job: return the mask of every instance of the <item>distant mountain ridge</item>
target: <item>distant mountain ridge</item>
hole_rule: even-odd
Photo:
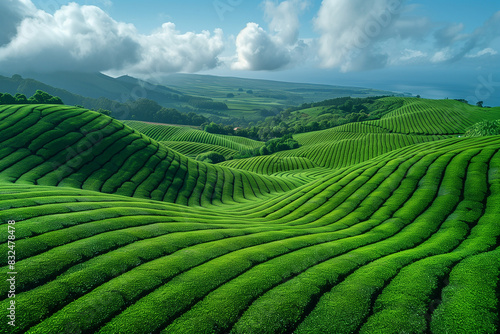
[[[31,96],[38,90],[42,90],[54,96],[57,96],[61,98],[65,104],[72,105],[80,105],[90,109],[99,109],[99,108],[111,110],[113,105],[116,105],[116,101],[104,97],[96,98],[88,97],[72,93],[65,89],[57,88],[34,79],[26,79],[18,75],[14,75],[11,77],[0,76],[0,92],[7,93],[14,95],[17,93],[23,94],[27,96]]]
[[[125,102],[129,99],[146,98],[157,102],[162,105],[178,101],[178,96],[184,95],[182,92],[162,86],[154,85],[138,79],[129,76],[125,76],[114,78],[101,73],[69,72],[54,72],[52,73],[25,73],[24,76],[32,78],[48,84],[52,86],[64,89],[76,94],[88,97],[97,98],[103,97],[120,102]]]
[[[388,91],[369,88],[332,85],[291,82],[258,79],[254,79],[208,75],[195,74],[175,73],[161,79],[161,84],[178,89],[188,94],[197,95],[200,91],[200,84],[205,89],[212,90],[215,94],[221,90],[230,89],[254,90],[259,91],[280,92],[291,95],[296,94],[296,99],[304,100],[302,102],[316,102],[327,99],[346,96],[357,97],[364,97],[378,95],[392,95],[403,96],[404,94]],[[224,95],[215,95],[211,98],[222,97]]]
[[[258,122],[269,116],[273,116],[289,107],[344,96],[359,97],[397,95],[402,95],[397,93],[366,88],[334,86],[317,84],[308,84],[194,74],[175,74],[165,77],[160,84],[153,84],[127,75],[115,78],[99,73],[68,72],[36,73],[27,72],[6,77],[0,75],[0,91],[12,94],[20,93],[29,96],[39,89],[61,98],[67,105],[79,105],[89,109],[106,109],[119,114],[126,103],[143,99],[151,100],[163,107],[176,109],[185,113],[193,112],[217,123],[247,125],[251,122]]]
[[[126,75],[114,78],[101,73],[67,72],[39,73],[29,72],[20,74],[25,77],[34,79],[57,88],[64,89],[72,93],[87,97],[98,98],[103,97],[122,102],[124,96],[131,96],[137,98],[147,98],[164,105],[172,102],[172,95],[186,95],[201,96],[209,98],[226,98],[226,90],[253,90],[270,93],[285,92],[294,100],[300,100],[304,102],[315,102],[330,98],[341,96],[362,97],[374,95],[403,95],[398,93],[368,88],[289,82],[208,75],[176,73],[162,78],[161,84],[154,84]]]

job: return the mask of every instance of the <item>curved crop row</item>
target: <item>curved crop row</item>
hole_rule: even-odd
[[[485,333],[494,333],[498,325],[498,318],[492,310],[500,308],[497,290],[499,285],[500,271],[500,246],[495,250],[468,257],[457,264],[453,269],[449,275],[449,280],[442,293],[442,300],[434,312],[435,320],[432,324],[432,332],[437,334],[446,333],[469,333],[473,332],[477,329],[478,325],[483,328]]]
[[[277,193],[266,200],[207,208],[185,206],[69,188],[59,188],[13,183],[0,183],[0,221],[16,220],[16,248],[19,252],[16,267],[22,274],[16,283],[16,299],[23,308],[13,333],[91,332],[102,333],[225,333],[275,333],[290,332],[307,333],[398,332],[405,329],[423,333],[429,330],[436,333],[468,331],[489,333],[497,329],[498,305],[493,302],[498,281],[498,265],[493,251],[499,247],[500,229],[497,220],[500,197],[500,137],[449,140],[404,148],[354,166],[340,170],[281,195]],[[483,320],[464,324],[452,321],[457,303],[485,305],[467,316]],[[481,271],[486,270],[480,283],[465,281],[465,290],[454,288],[467,273]],[[7,285],[0,287],[0,307],[8,308]],[[433,297],[443,295],[443,304],[434,311]],[[6,241],[7,230],[2,228],[0,237]],[[223,177],[236,182],[234,176],[225,173]],[[450,275],[448,287],[442,283]],[[7,243],[0,244],[6,252]]]
[[[330,152],[326,142],[272,155],[228,162],[261,172],[272,171],[278,160],[287,168],[300,167],[268,176],[193,161],[104,116],[77,108],[45,106],[13,106],[0,108],[0,252],[8,253],[8,225],[15,225],[16,264],[16,302],[19,307],[14,328],[0,321],[0,332],[25,333],[398,333],[496,333],[499,329],[498,293],[500,232],[500,136],[435,140],[442,137],[373,133],[333,139],[342,150]],[[345,166],[337,170],[318,167],[307,158],[295,158],[293,154],[310,150],[323,165]],[[8,284],[0,284],[0,308],[9,308]],[[53,166],[59,161],[62,178],[54,183]],[[3,258],[0,270],[8,272],[7,257]],[[135,186],[143,192],[130,192]]]
[[[65,186],[184,204],[189,205],[203,205],[232,202],[261,196],[273,192],[285,191],[294,188],[300,181],[264,176],[193,161],[177,153],[122,124],[108,117],[95,112],[77,108],[29,105],[24,107],[1,107],[0,112],[4,128],[0,135],[0,180],[16,183],[42,185]]]
[[[348,139],[356,139],[364,134],[375,133],[394,133],[428,135],[452,135],[463,134],[469,126],[483,120],[495,120],[500,118],[500,108],[483,109],[453,100],[431,100],[412,98],[389,97],[380,99],[375,103],[399,106],[384,114],[379,120],[375,120],[351,123],[320,131],[296,134],[294,138],[303,146],[313,145]]]
[[[158,143],[163,144],[172,149],[182,154],[193,158],[202,153],[209,152],[216,152],[226,157],[230,157],[236,155],[238,152],[234,150],[224,147],[216,145],[199,143],[189,142],[165,141]]]
[[[314,145],[321,143],[330,143],[336,141],[360,138],[369,133],[388,133],[389,131],[383,129],[372,125],[369,125],[364,122],[358,123],[350,123],[340,126],[325,130],[303,133],[294,135],[294,139],[298,141],[301,146]]]
[[[352,139],[346,139],[312,145],[304,146],[298,149],[279,152],[274,155],[281,157],[303,157],[308,159],[319,166],[331,168],[340,168],[356,164],[397,149],[419,143],[428,142],[445,138],[441,136],[419,136],[415,135],[411,136],[399,134],[377,133],[371,133],[367,134],[358,134]]]
[[[384,115],[380,120],[369,121],[363,122],[369,125],[376,126],[391,132],[398,133],[418,134],[431,135],[462,134],[470,126],[483,119],[493,120],[500,116],[498,110],[489,111],[454,100],[424,100],[413,98],[415,99],[404,99],[404,104],[403,106]]]
[[[264,145],[264,143],[246,138],[235,136],[221,135],[208,133],[204,131],[194,129],[187,127],[169,126],[167,125],[151,124],[135,121],[125,121],[124,123],[151,138],[157,141],[169,141],[192,142],[208,144],[220,146],[239,151],[246,149],[252,149],[260,147]]]
[[[279,157],[275,155],[270,156],[261,156],[245,159],[232,160],[221,163],[219,165],[232,168],[249,171],[261,174],[272,174],[286,171],[299,170],[304,170],[316,167],[309,159],[298,157]]]

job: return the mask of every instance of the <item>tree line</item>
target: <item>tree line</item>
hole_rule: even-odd
[[[240,152],[233,158],[237,159],[246,158],[258,156],[269,155],[278,152],[293,149],[300,148],[299,142],[292,138],[292,134],[287,134],[279,138],[274,138],[266,141],[264,145],[259,148],[251,149],[247,149]]]
[[[312,103],[303,103],[302,105],[281,110],[278,114],[268,117],[263,121],[258,122],[257,125],[251,125],[247,127],[239,127],[211,122],[203,125],[204,131],[216,134],[233,135],[240,136],[262,141],[266,141],[275,138],[279,138],[284,136],[307,132],[322,130],[349,123],[381,118],[381,114],[378,110],[374,109],[374,102],[385,96],[377,96],[375,97],[359,98],[343,97]],[[323,109],[318,116],[313,117],[300,111],[304,109],[322,107]]]
[[[34,95],[28,98],[23,94],[18,93],[13,96],[8,93],[0,93],[0,105],[15,104],[64,104],[62,100],[58,96],[53,96],[41,90],[37,90]]]
[[[146,99],[139,99],[135,101],[127,103],[127,106],[129,110],[129,115],[125,118],[134,120],[173,124],[190,125],[198,126],[209,121],[207,118],[201,115],[191,112],[186,113],[184,112],[180,112],[176,109],[163,107],[154,101]]]
[[[275,138],[268,141],[262,146],[258,148],[252,149],[246,149],[239,152],[234,156],[227,157],[227,159],[222,154],[212,151],[202,153],[195,157],[196,160],[215,164],[228,160],[237,159],[247,158],[259,156],[268,155],[281,151],[299,148],[300,146],[298,142],[294,139],[290,133],[280,138]]]
[[[186,102],[189,102],[187,103],[195,108],[201,109],[216,110],[228,110],[228,107],[226,103],[222,102],[216,102],[210,99],[204,98],[191,98]]]
[[[124,104],[120,104],[119,112],[114,110],[110,111],[106,108],[99,108],[95,111],[114,117],[121,116],[130,119],[162,123],[166,123],[186,125],[193,125],[198,126],[209,121],[207,118],[194,112],[184,113],[172,108],[164,108],[154,101],[146,99],[139,99],[135,101],[130,101]],[[18,93],[13,96],[9,93],[0,93],[0,105],[15,104],[64,104],[61,98],[49,94],[41,90],[37,90],[34,95],[28,98],[23,94]]]

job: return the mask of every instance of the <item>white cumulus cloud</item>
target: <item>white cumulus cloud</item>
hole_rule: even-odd
[[[115,21],[99,8],[94,6],[80,6],[75,3],[71,3],[62,7],[52,15],[40,10],[31,15],[24,18],[17,28],[17,33],[9,43],[0,48],[0,64],[16,70],[36,70],[40,71],[61,70],[82,70],[97,71],[112,68],[120,67],[137,60],[140,46],[137,41],[137,32],[133,26]]]
[[[236,39],[236,44],[238,56],[237,62],[233,65],[233,69],[248,70],[272,70],[277,69],[289,63],[290,61],[290,56],[286,47],[280,43],[266,32],[256,23],[250,22],[238,35]]]
[[[484,56],[489,56],[487,55],[493,56],[498,54],[499,53],[495,50],[491,48],[486,48],[482,50],[481,50],[476,53],[466,55],[467,58],[478,58]]]
[[[257,24],[253,22],[247,23],[246,27],[240,31],[236,39],[236,49],[237,53],[236,60],[232,65],[232,69],[243,70],[275,70],[284,68],[304,57],[309,46],[306,41],[298,39],[300,26],[299,17],[300,13],[306,8],[308,3],[306,1],[292,0],[288,0],[277,4],[273,2],[269,1],[264,2],[265,17],[269,24],[269,28],[271,32],[267,32]]]
[[[323,0],[313,22],[318,37],[300,40],[301,16],[309,6],[311,0],[264,0],[261,6],[267,27],[250,22],[234,37],[225,38],[222,30],[194,32],[179,31],[174,23],[168,22],[149,34],[140,34],[134,25],[116,21],[99,7],[70,3],[59,8],[51,8],[50,13],[36,7],[31,0],[0,0],[0,68],[15,72],[66,70],[89,71],[103,71],[117,75],[128,74],[142,78],[158,77],[173,72],[194,72],[215,68],[224,63],[236,70],[270,71],[301,66],[310,61],[322,67],[337,69],[344,72],[368,70],[400,65],[453,63],[459,61],[496,63],[500,46],[500,11],[495,13],[481,26],[473,30],[461,23],[434,22],[428,18],[415,15],[416,5],[406,4],[405,0]],[[107,7],[119,5],[109,0],[90,0],[85,2]],[[228,44],[236,48],[232,56],[222,56]]]
[[[212,36],[207,30],[197,34],[192,32],[182,33],[175,29],[175,24],[171,23],[164,23],[162,27],[150,35],[141,36],[139,43],[141,47],[141,52],[140,61],[126,68],[129,74],[138,75],[145,74],[154,75],[158,73],[169,73],[182,71],[191,72],[195,72],[216,67],[219,63],[218,56],[224,49],[223,33],[221,29],[216,29]]]
[[[66,70],[89,71],[113,71],[119,73],[130,73],[139,76],[148,76],[153,72],[169,73],[181,71],[192,72],[217,66],[218,62],[217,56],[222,52],[224,46],[221,30],[216,30],[213,35],[205,31],[197,34],[192,32],[182,33],[176,30],[174,23],[165,23],[161,28],[149,35],[139,34],[133,25],[115,21],[105,12],[97,6],[83,6],[73,3],[60,7],[53,15],[38,9],[28,0],[2,0],[0,7],[1,14],[6,1],[9,11],[14,14],[8,24],[10,33],[0,33],[0,56],[0,66],[18,72],[34,70],[39,71]]]
[[[292,0],[288,0],[277,4],[271,1],[267,1],[264,3],[265,17],[269,24],[269,28],[282,43],[288,45],[294,44],[298,39],[300,23],[299,20],[299,16],[300,12],[306,9],[308,5],[308,3],[304,1]]]
[[[451,23],[445,24],[432,21],[428,18],[411,15],[416,5],[406,5],[404,0],[323,0],[314,22],[316,30],[321,34],[318,40],[318,53],[321,66],[328,68],[337,68],[344,72],[365,70],[418,63],[449,63],[486,55],[497,55],[492,47],[495,40],[498,42],[500,34],[500,12],[496,13],[481,26],[477,28],[471,33],[464,33],[466,26],[462,23]]]
[[[471,33],[462,33],[463,25],[451,25],[444,29],[439,31],[436,35],[437,45],[441,48],[433,59],[437,62],[455,62],[467,58],[475,58],[469,56],[475,53],[478,57],[487,54],[495,55],[490,47],[493,41],[498,40],[500,35],[500,10],[491,16],[483,25],[477,28]],[[447,55],[442,57],[439,55]],[[481,54],[482,51],[486,52]]]
[[[17,26],[22,22],[23,18],[36,12],[35,6],[28,0],[2,0],[0,3],[0,46],[1,46],[9,42],[16,34]]]
[[[451,59],[452,57],[452,56],[449,49],[448,48],[435,52],[434,54],[430,59],[431,62],[434,63],[438,63],[447,61]]]
[[[419,50],[408,49],[407,47],[402,53],[400,60],[405,61],[414,60],[419,58],[423,58],[427,57],[427,54],[426,53]]]
[[[360,0],[324,0],[315,20],[315,27],[320,33],[318,54],[321,60],[321,66],[339,68],[343,71],[363,70],[383,67],[387,64],[388,56],[384,51],[377,47],[377,43],[388,38],[387,33],[397,20],[400,15],[401,7],[401,0],[374,0],[370,1]]]

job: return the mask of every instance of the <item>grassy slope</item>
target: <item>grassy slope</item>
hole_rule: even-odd
[[[281,178],[265,177],[217,166],[196,162],[137,132],[121,123],[101,114],[73,107],[49,106],[20,106],[0,107],[1,132],[0,137],[0,177],[2,181],[30,184],[65,186],[119,194],[192,205],[204,205],[236,201],[257,197],[277,191],[286,191],[296,186],[295,182]]]
[[[301,109],[292,112],[291,117],[286,120],[287,125],[290,127],[294,127],[298,125],[305,125],[312,122],[320,122],[323,120],[329,120],[334,113],[338,116],[346,116],[346,112],[341,112],[338,108],[343,104],[337,105],[338,101],[336,103],[325,106],[319,106]],[[367,108],[363,112],[377,118],[393,110],[401,107],[408,98],[392,97],[387,97],[385,98],[377,99],[374,101],[367,102],[365,99],[363,106]],[[329,103],[336,102],[334,101]]]
[[[253,149],[264,145],[264,143],[246,138],[242,137],[232,136],[213,134],[191,128],[192,127],[173,126],[154,124],[136,121],[124,121],[125,124],[155,140],[160,141],[190,142],[214,145],[233,150]]]
[[[317,167],[310,159],[295,156],[291,157],[280,157],[276,155],[272,155],[270,156],[261,156],[245,159],[230,160],[219,164],[219,165],[244,170],[255,172],[261,174],[272,174],[282,172],[297,170],[305,170]]]
[[[424,134],[428,135],[435,134],[463,134],[467,128],[473,124],[486,119],[488,120],[499,119],[499,108],[490,109],[486,108],[481,108],[453,100],[429,100],[413,98],[407,98],[403,106],[386,114],[379,120],[367,122],[369,124],[383,128],[391,132],[414,134]]]
[[[339,170],[314,169],[318,179],[288,191],[246,202],[202,208],[74,188],[4,182],[0,182],[0,223],[15,218],[17,263],[16,302],[21,306],[15,328],[8,328],[5,322],[0,322],[0,332],[29,333],[93,332],[106,333],[401,333],[492,333],[498,329],[498,295],[500,228],[498,223],[500,196],[500,136],[477,138],[454,138],[406,146]],[[8,285],[0,285],[0,307],[6,309]],[[20,144],[18,139],[2,145],[2,155],[8,145]],[[33,121],[37,124],[45,123],[35,111]],[[8,128],[3,113],[1,135]],[[7,240],[7,231],[0,228],[1,240]],[[0,177],[7,180],[6,169],[1,169]],[[69,122],[65,126],[85,127]],[[4,241],[2,252],[8,252]]]
[[[218,210],[197,209],[171,204],[75,189],[4,183],[0,196],[1,220],[16,219],[18,261],[17,302],[24,307],[13,333],[46,333],[70,331],[109,333],[203,333],[232,331],[236,333],[278,333],[285,329],[306,333],[348,333],[357,329],[367,332],[397,333],[402,328],[425,332],[428,317],[434,319],[428,308],[435,295],[439,295],[448,274],[461,276],[462,266],[454,267],[478,253],[487,255],[499,246],[500,227],[497,223],[500,178],[495,172],[500,166],[500,137],[448,140],[428,151],[426,146],[399,152],[334,173],[322,179],[265,202]],[[430,322],[436,332],[464,327],[469,333],[494,326],[495,310],[486,308],[471,309],[467,317],[488,316],[483,323],[442,323],[450,309],[474,300],[470,293],[458,300],[445,300],[436,322]],[[485,302],[495,301],[495,290],[479,290],[474,285],[460,288],[480,294]],[[6,307],[6,284],[2,286],[0,307]],[[477,275],[483,270],[478,266],[467,269],[468,275]],[[491,266],[491,283],[496,282],[499,269]]]
[[[468,127],[483,119],[493,120],[500,119],[500,108],[489,109],[472,106],[453,100],[429,100],[413,98],[406,98],[388,97],[375,102],[379,107],[397,105],[397,108],[384,115],[381,119],[356,123],[352,123],[325,130],[298,134],[293,137],[302,145],[299,149],[276,153],[267,159],[302,157],[307,159],[318,166],[332,168],[340,168],[352,165],[405,146],[428,142],[457,136],[463,134]],[[263,170],[243,159],[238,161],[227,162],[222,165],[254,171]],[[272,170],[266,170],[265,174],[271,174]]]
[[[159,143],[164,145],[171,149],[189,157],[194,158],[198,155],[202,153],[211,152],[216,152],[226,157],[230,157],[235,156],[239,151],[232,149],[226,147],[213,144],[208,144],[196,142],[186,141],[160,141]]]

